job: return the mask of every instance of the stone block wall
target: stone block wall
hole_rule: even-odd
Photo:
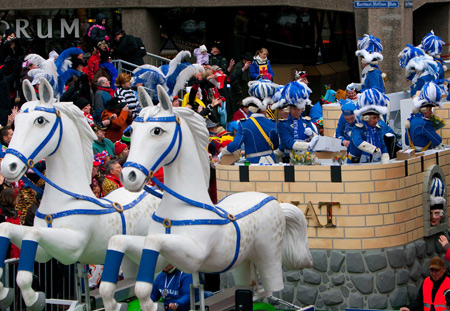
[[[285,288],[281,291],[274,293],[275,296],[298,306],[314,305],[318,310],[343,310],[347,308],[366,309],[397,309],[408,304],[415,299],[423,279],[429,275],[428,268],[430,258],[436,255],[443,256],[442,249],[437,241],[438,234],[398,247],[364,251],[328,250],[311,250],[314,262],[313,268],[296,271],[284,271]],[[221,285],[229,288],[235,284],[230,272],[221,276]]]

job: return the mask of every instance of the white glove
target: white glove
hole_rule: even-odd
[[[306,128],[304,132],[305,135],[309,136],[313,135],[313,132],[311,128]]]
[[[311,140],[309,144],[309,149],[313,149],[319,139],[319,136],[317,135],[315,136],[311,139]]]
[[[361,84],[357,83],[351,83],[347,85],[346,89],[349,90],[353,90],[360,91],[361,89]]]
[[[381,158],[382,154],[382,153],[380,149],[381,148],[376,148],[373,154],[373,157],[379,159],[377,158]]]
[[[220,163],[221,159],[224,154],[223,154],[221,151],[217,157],[218,161],[218,163]]]
[[[381,164],[384,164],[389,163],[390,159],[389,154],[387,153],[383,153],[381,157]]]

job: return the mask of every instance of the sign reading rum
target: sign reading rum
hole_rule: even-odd
[[[64,38],[68,35],[72,35],[76,38],[80,38],[80,25],[79,18],[76,18],[68,22],[66,19],[62,18],[58,20],[50,19],[46,19],[46,33],[44,33],[44,20],[39,18],[40,19],[36,19],[36,33],[39,38],[53,38],[54,25],[55,27],[59,26],[59,30],[60,38]],[[16,19],[15,22],[14,28],[16,32],[16,36],[19,38],[32,38],[29,31],[26,30],[30,27],[30,21],[26,19]],[[0,26],[5,25],[8,30],[12,25],[5,21],[1,20],[0,22]]]

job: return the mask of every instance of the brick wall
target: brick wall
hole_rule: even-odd
[[[318,202],[340,202],[340,208],[333,207],[332,220],[336,228],[315,227],[312,219],[308,218],[308,228],[309,244],[311,249],[376,249],[404,245],[424,236],[423,200],[422,196],[424,176],[427,169],[435,164],[441,167],[446,177],[450,174],[450,149],[407,160],[387,164],[330,166],[294,166],[294,178],[287,178],[285,166],[232,166],[218,165],[217,170],[217,186],[219,199],[236,192],[249,191],[265,192],[283,202],[298,202],[298,206],[305,212],[307,204],[311,201],[322,225],[327,223],[326,207],[318,208]]]

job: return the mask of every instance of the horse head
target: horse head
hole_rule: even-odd
[[[21,178],[28,168],[32,168],[35,162],[42,160],[43,158],[52,154],[58,149],[62,133],[61,114],[53,105],[54,100],[52,87],[45,78],[40,80],[39,91],[40,99],[38,100],[33,87],[28,80],[24,80],[23,85],[24,94],[27,101],[22,107],[20,112],[15,119],[15,130],[11,141],[5,153],[5,156],[1,164],[1,172],[4,177],[11,181],[16,181]]]
[[[148,179],[153,177],[153,173],[161,167],[172,162],[177,156],[181,143],[181,132],[179,119],[174,113],[169,95],[166,92],[163,87],[158,85],[157,89],[159,101],[159,105],[154,105],[149,95],[142,86],[138,88],[139,101],[143,109],[132,125],[130,152],[121,174],[121,179],[125,188],[130,191],[140,191],[144,186]]]

